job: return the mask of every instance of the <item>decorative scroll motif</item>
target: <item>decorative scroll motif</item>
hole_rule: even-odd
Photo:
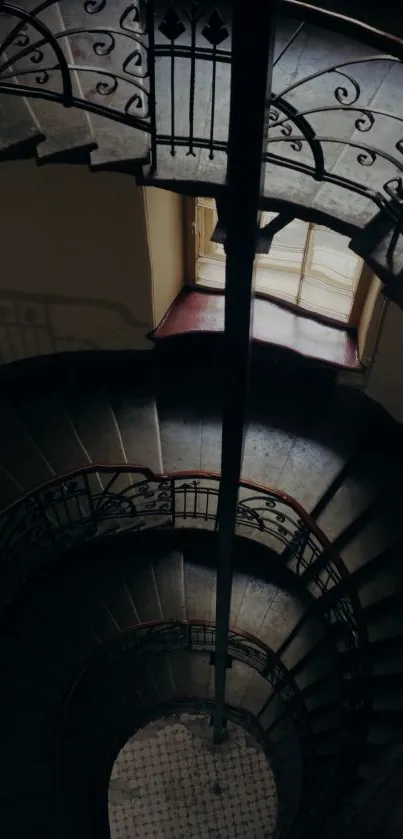
[[[227,151],[231,52],[231,20],[205,0],[183,4],[169,0],[154,10],[154,0],[122,1],[110,4],[103,0],[82,0],[73,5],[64,0],[47,0],[29,11],[6,0],[0,6],[1,42],[0,49],[0,93],[39,97],[88,110],[151,134],[151,170],[157,169],[157,149],[166,146],[174,157],[181,147],[189,159],[205,155],[206,162]],[[338,195],[341,189],[367,200],[390,217],[400,233],[403,223],[402,181],[403,165],[403,113],[395,109],[403,81],[402,56],[396,57],[397,47],[386,35],[378,38],[385,50],[381,54],[356,42],[356,54],[346,59],[339,40],[328,40],[330,60],[313,73],[310,58],[321,38],[330,36],[326,30],[316,30],[316,42],[309,41],[313,32],[302,20],[283,46],[281,33],[288,30],[286,3],[277,24],[281,48],[274,60],[273,91],[268,106],[269,133],[264,157],[269,167],[290,169],[303,178],[332,185]],[[64,26],[54,28],[60,8]],[[296,68],[293,56],[296,49],[300,57]]]
[[[216,147],[215,131],[217,84],[217,67],[220,62],[228,64],[231,56],[229,51],[221,48],[221,45],[229,40],[229,31],[218,9],[204,8],[200,2],[191,2],[188,8],[182,8],[178,11],[171,1],[158,25],[154,53],[157,61],[168,62],[170,79],[169,107],[170,111],[170,135],[157,132],[157,144],[169,144],[171,156],[175,155],[177,146],[188,146],[187,156],[196,157],[195,148],[201,146],[200,137],[195,136],[195,109],[199,103],[198,82],[202,79],[204,88],[206,72],[211,73],[211,93],[208,118],[209,126],[209,138],[203,137],[203,146],[209,148],[209,158],[213,160]],[[176,104],[183,96],[184,87],[188,96],[188,131],[185,136],[178,135],[176,129]],[[176,85],[181,85],[180,96],[177,95]],[[206,69],[207,65],[211,65],[211,71]]]
[[[0,569],[4,602],[38,566],[56,553],[94,538],[122,530],[142,530],[146,528],[182,528],[188,525],[216,530],[219,487],[219,474],[175,474],[171,476],[158,476],[149,471],[128,466],[117,467],[86,467],[61,480],[56,479],[12,505],[0,517]],[[280,493],[241,482],[237,519],[238,533],[243,535],[245,531],[284,557],[290,570],[300,578],[309,570],[311,591],[317,599],[329,597],[348,576],[348,572],[313,523],[309,526],[300,509]],[[320,612],[328,621],[333,643],[344,656],[341,665],[351,687],[352,699],[346,703],[346,725],[353,726],[351,712],[361,713],[367,701],[363,693],[367,676],[366,631],[362,624],[360,605],[357,596],[348,594],[342,589]],[[251,638],[239,639],[236,633],[230,633],[229,654],[258,669],[273,685],[273,696],[280,695],[297,725],[300,736],[306,736],[306,722],[301,715],[301,703],[286,669],[277,656],[272,658]],[[213,627],[190,631],[186,624],[168,624],[141,636],[145,643],[192,647],[209,644],[214,649]]]
[[[95,665],[97,669],[103,669],[106,663],[119,662],[125,654],[159,651],[162,649],[167,651],[182,649],[214,652],[216,645],[216,628],[214,624],[199,621],[179,622],[156,622],[145,627],[137,626],[127,631],[109,648],[101,653]],[[279,657],[258,639],[248,635],[231,630],[229,634],[228,655],[256,670],[271,684],[276,694],[280,696],[287,707],[288,712],[295,723],[300,736],[305,737],[311,734],[309,716],[298,686]]]
[[[269,114],[269,131],[265,157],[267,164],[287,168],[318,181],[359,195],[371,202],[391,218],[394,223],[401,228],[403,192],[401,186],[403,167],[403,112],[395,111],[396,93],[403,81],[402,60],[387,53],[383,54],[358,55],[338,64],[331,64],[284,87],[277,82],[279,89],[272,93]],[[384,88],[384,102],[373,87],[373,73],[378,73],[378,87]],[[291,42],[304,35],[304,27],[302,23]],[[280,54],[283,59],[289,46]],[[326,83],[326,100],[323,94]]]
[[[64,707],[59,743],[63,741],[64,731],[68,731],[70,722],[81,707],[82,697],[92,693],[94,683],[98,694],[103,683],[116,681],[123,696],[125,691],[126,674],[132,673],[132,667],[141,668],[143,654],[148,663],[152,654],[164,652],[174,653],[182,650],[215,652],[216,644],[216,627],[207,621],[160,621],[152,624],[130,628],[109,646],[105,646],[87,666],[69,695]],[[300,739],[302,755],[302,769],[305,793],[304,806],[308,807],[312,797],[316,797],[316,790],[312,783],[316,749],[316,745],[308,710],[298,685],[279,656],[259,640],[247,634],[230,630],[228,642],[228,655],[233,659],[253,668],[272,686],[273,690],[268,690],[266,695],[277,700],[276,713],[272,714],[270,724],[262,725],[261,718],[267,705],[266,701],[261,700],[261,710],[253,717],[254,728],[263,747],[272,749],[272,738],[276,739],[274,732],[278,725],[283,725],[285,714],[288,719],[288,731],[292,722],[293,734]],[[204,702],[204,697],[197,697],[194,702]],[[214,711],[213,701],[210,710]]]
[[[24,575],[29,572],[29,567],[46,558],[46,549],[53,552],[61,550],[83,540],[116,530],[166,527],[203,526],[216,531],[219,487],[219,475],[157,476],[150,472],[129,466],[115,467],[86,467],[62,480],[56,479],[13,505],[0,516],[0,553],[3,563]],[[347,572],[342,562],[321,539],[317,532],[309,529],[289,500],[269,489],[255,492],[250,484],[241,483],[237,517],[240,534],[246,529],[279,555],[287,548],[287,565],[296,576],[301,577],[309,570],[311,592],[316,597],[321,597],[345,579]],[[349,597],[342,597],[332,605],[333,613],[344,624],[352,648],[359,644],[359,629],[355,610]]]
[[[105,19],[106,0],[86,0],[81,7],[76,3],[77,21],[56,31],[49,28],[47,21],[59,20],[57,10],[51,7],[60,6],[63,14],[63,4],[48,0],[29,12],[9,2],[0,5],[0,22],[3,40],[0,46],[0,92],[48,99],[69,107],[74,106],[109,117],[125,124],[151,132],[150,110],[149,55],[148,30],[140,10],[140,4],[123,2],[116,20]]]

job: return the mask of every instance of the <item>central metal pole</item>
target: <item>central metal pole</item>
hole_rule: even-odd
[[[224,349],[225,359],[225,387],[222,432],[221,478],[218,513],[218,551],[216,617],[214,743],[221,743],[225,736],[223,730],[229,621],[232,581],[232,554],[236,521],[239,483],[242,465],[244,428],[249,378],[254,260],[257,240],[259,200],[262,190],[263,165],[262,156],[267,137],[268,105],[271,89],[274,23],[272,0],[250,0],[247,5],[243,0],[233,0],[232,37],[232,63],[226,199],[227,204],[225,317]]]

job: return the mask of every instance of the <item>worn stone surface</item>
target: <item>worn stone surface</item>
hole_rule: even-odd
[[[228,724],[229,740],[218,748],[212,745],[212,731],[208,715],[183,713],[151,723],[129,740],[120,752],[113,768],[109,788],[109,812],[111,839],[190,839],[234,839],[249,836],[255,839],[268,839],[275,835],[277,811],[277,796],[273,773],[262,750],[248,733],[233,723]]]

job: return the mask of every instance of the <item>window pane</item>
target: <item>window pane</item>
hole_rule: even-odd
[[[344,322],[348,321],[354,297],[353,292],[329,284],[313,278],[304,277],[301,286],[300,303],[301,307],[309,310]]]
[[[198,247],[198,257],[202,256],[225,261],[225,255],[223,246],[210,240],[212,236],[218,220],[214,199],[203,198],[199,198],[196,203],[196,224]]]
[[[299,274],[301,273],[308,226],[306,222],[295,219],[278,232],[273,238],[269,254],[257,254],[257,266],[264,268],[270,267],[288,271],[294,271]],[[278,215],[274,213],[262,213],[262,227],[269,223],[269,222]]]
[[[197,282],[213,287],[224,288],[225,284],[225,263],[221,261],[200,258],[197,260],[196,273]]]
[[[255,289],[259,293],[293,303],[308,311],[326,316],[342,322],[348,322],[362,269],[363,261],[348,249],[349,238],[319,225],[311,225],[296,218],[273,236],[269,254],[256,254],[256,265]],[[196,270],[197,282],[210,287],[225,288],[225,253],[222,245],[210,241],[217,222],[215,202],[207,198],[199,198],[197,202],[196,219],[198,238],[198,252]],[[262,212],[261,227],[265,226],[277,217],[277,212]]]
[[[315,277],[340,287],[355,291],[358,281],[362,264],[362,260],[348,249],[348,238],[326,228],[314,226],[311,233],[309,250],[305,268],[305,274],[311,277]]]
[[[274,269],[264,268],[259,265],[256,267],[255,284],[255,289],[257,292],[264,293],[295,303],[297,299],[300,277],[300,271],[296,272]]]
[[[308,252],[301,284],[299,302],[302,307],[335,319],[347,322],[349,318],[362,267],[362,260],[348,249],[348,238],[326,228],[314,225],[311,231]]]

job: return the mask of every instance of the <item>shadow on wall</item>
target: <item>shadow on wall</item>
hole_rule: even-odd
[[[149,324],[141,320],[137,320],[125,306],[111,301],[61,295],[49,295],[0,290],[0,365],[29,357],[76,350],[113,349],[142,349],[151,347],[145,336],[149,329]]]

